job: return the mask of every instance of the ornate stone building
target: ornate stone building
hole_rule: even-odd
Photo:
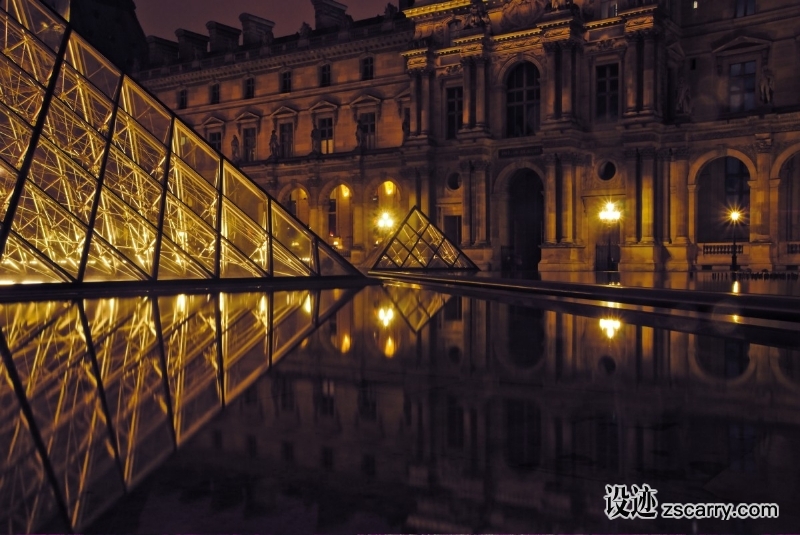
[[[315,29],[306,24],[294,35],[275,38],[271,21],[243,13],[241,30],[210,21],[208,36],[177,30],[178,43],[150,37],[150,63],[138,78],[241,168],[294,210],[297,216],[359,264],[381,236],[375,220],[386,210],[399,218],[417,204],[483,268],[552,271],[605,270],[608,257],[624,271],[697,270],[728,267],[735,238],[739,264],[750,269],[795,269],[800,263],[800,86],[798,67],[800,6],[794,0],[420,0],[387,7],[384,16],[354,22],[335,0],[312,0],[316,10]],[[610,201],[622,212],[620,223],[604,224],[598,215]],[[727,216],[734,207],[743,211],[744,219],[734,226]]]

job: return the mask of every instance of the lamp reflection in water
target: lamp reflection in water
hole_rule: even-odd
[[[394,317],[394,313],[393,309],[389,308],[381,308],[378,312],[378,317],[383,327],[388,327],[391,323]]]
[[[619,320],[610,318],[603,318],[599,320],[599,325],[609,339],[613,339],[621,326],[621,322]]]

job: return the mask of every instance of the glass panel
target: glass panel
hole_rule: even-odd
[[[14,353],[30,340],[37,332],[45,328],[52,322],[67,313],[71,307],[71,303],[63,302],[25,302],[27,303],[4,304],[0,306],[0,323],[10,351]]]
[[[34,156],[29,178],[64,208],[80,219],[83,223],[88,224],[97,186],[97,181],[45,139],[41,139]]]
[[[18,169],[21,167],[25,154],[29,147],[32,131],[30,127],[22,121],[10,110],[0,103],[0,156],[9,164]]]
[[[105,140],[91,127],[78,118],[73,112],[58,100],[52,100],[48,112],[43,132],[47,138],[81,165],[94,176],[99,176],[101,162],[106,146]]]
[[[166,144],[171,123],[171,114],[159,104],[142,89],[126,77],[123,82],[121,98],[120,103],[123,109],[141,125],[145,127],[151,134],[163,144]]]
[[[30,77],[4,56],[0,56],[0,100],[31,125],[34,125],[40,111],[43,100],[44,90]]]
[[[167,209],[164,219],[163,233],[194,259],[202,264],[211,273],[215,273],[215,255],[217,234],[202,221],[170,194],[167,195]]]
[[[425,227],[427,223],[421,216],[417,210],[414,210],[408,218],[406,224],[418,233],[421,233]]]
[[[64,282],[68,279],[56,270],[45,257],[20,240],[13,231],[9,235],[4,253],[0,262],[0,284],[56,282]]]
[[[403,265],[403,264],[410,253],[407,249],[396,240],[391,243],[391,244],[386,254],[395,263],[399,266]]]
[[[174,244],[164,237],[161,244],[161,253],[158,258],[159,266],[157,280],[207,279],[211,275],[192,260]]]
[[[112,102],[96,89],[73,69],[66,64],[61,70],[56,88],[56,94],[67,106],[104,136],[108,136],[113,107]]]
[[[82,281],[89,282],[112,281],[131,281],[144,280],[147,278],[145,274],[135,269],[128,260],[124,258],[97,236],[93,236],[88,255],[86,270]]]
[[[269,312],[269,298],[267,294],[249,293],[245,294],[221,294],[222,325],[225,330],[222,337],[223,351],[223,364],[225,371],[225,391],[228,399],[242,391],[268,368],[269,360],[265,352],[270,325]]]
[[[452,265],[456,260],[459,254],[459,252],[449,241],[445,241],[439,248],[439,255],[447,264]]]
[[[248,179],[236,170],[229,164],[225,161],[224,168],[224,187],[223,191],[226,197],[230,199],[234,204],[254,221],[264,228],[267,226],[267,207],[268,199],[267,195]]]
[[[73,277],[77,276],[78,268],[86,237],[86,228],[79,224],[77,220],[43,193],[29,181],[21,196],[12,227],[20,236],[63,269]]]
[[[420,236],[408,225],[402,227],[399,231],[397,235],[397,239],[404,245],[409,249],[413,248]]]
[[[217,229],[217,201],[218,195],[217,191],[201,178],[189,167],[173,155],[168,186],[170,191],[187,206],[213,228]]]
[[[173,151],[196,172],[216,188],[218,184],[219,167],[220,163],[219,156],[203,141],[198,136],[192,132],[182,123],[176,120],[173,141]]]
[[[33,76],[42,86],[46,86],[55,62],[55,55],[38,41],[16,24],[7,14],[0,10],[0,20],[3,26],[3,30],[0,34],[0,51],[25,71]]]
[[[152,273],[153,267],[155,246],[157,231],[145,220],[119,199],[104,186],[99,205],[95,225],[95,232],[101,236],[113,247],[147,274]]]
[[[434,248],[438,247],[444,238],[443,234],[435,227],[432,225],[428,225],[428,226],[421,236],[423,240]]]
[[[166,156],[166,147],[157,141],[140,125],[123,111],[118,109],[115,124],[115,130],[114,143],[140,167],[158,182],[162,184],[164,176],[164,168]]]
[[[66,28],[62,20],[57,17],[46,7],[36,0],[9,0],[8,9],[10,14],[16,18],[24,27],[35,35],[53,50],[58,51]]]
[[[161,207],[162,188],[155,180],[144,172],[115,147],[111,146],[104,175],[104,186],[108,186],[113,191],[139,214],[145,217],[152,225],[157,226]]]
[[[425,266],[430,262],[434,255],[434,251],[427,245],[420,241],[413,249],[413,254],[420,263]]]
[[[6,214],[11,195],[17,182],[17,171],[8,166],[4,161],[0,159],[0,221],[1,223]]]
[[[433,258],[433,259],[428,265],[429,270],[430,269],[447,269],[449,266],[438,256],[437,256]]]
[[[273,276],[278,277],[286,276],[290,277],[303,276],[308,276],[311,274],[310,269],[299,260],[279,243],[273,239],[272,243],[273,247]]]
[[[237,248],[265,271],[269,271],[269,239],[266,231],[258,226],[233,206],[228,200],[224,198],[223,205],[223,219],[222,232],[223,236],[232,242]]]
[[[119,82],[120,73],[112,64],[76,33],[71,33],[65,62],[86,78],[109,98],[113,99]]]
[[[338,276],[353,275],[352,270],[337,257],[330,253],[323,247],[318,247],[319,263],[319,274],[323,276]]]
[[[456,269],[474,269],[475,267],[464,255],[460,255],[458,259],[454,263],[452,267]]]
[[[273,364],[284,355],[313,329],[314,316],[316,296],[308,292],[276,292],[274,296],[274,306],[273,345],[272,350]]]
[[[271,204],[272,210],[272,235],[274,239],[282,244],[304,263],[311,268],[312,264],[312,243],[309,233],[276,202],[272,200]]]
[[[393,269],[397,267],[388,256],[383,256],[376,267],[378,269]]]
[[[234,247],[225,240],[221,240],[220,276],[223,278],[259,278],[267,276]]]

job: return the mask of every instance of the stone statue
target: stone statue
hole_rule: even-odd
[[[355,136],[356,134],[356,150],[363,150],[364,146],[365,137],[364,126],[360,117],[357,121]]]
[[[774,91],[774,77],[771,69],[765,68],[763,71],[759,86],[761,99],[764,104],[768,104],[772,103]]]
[[[309,24],[305,22],[304,21],[299,30],[299,34],[301,39],[306,39],[310,36],[311,30],[311,28]]]
[[[318,129],[316,124],[314,124],[311,134],[312,153],[317,154],[321,154],[321,143],[322,139],[320,130]]]
[[[476,28],[480,27],[485,28],[491,23],[482,0],[471,0],[471,5],[469,13],[465,18],[463,28]]]
[[[237,136],[235,134],[231,142],[231,157],[234,162],[238,162],[240,159],[240,143]]]
[[[402,124],[403,140],[403,144],[407,141],[410,136],[411,132],[410,121],[410,114],[405,114]]]
[[[684,77],[680,77],[676,90],[675,112],[680,115],[687,115],[691,114],[691,97],[688,83]]]
[[[556,11],[560,9],[561,5],[561,1],[559,0],[551,0],[550,3],[550,7],[552,11]]]
[[[279,143],[278,138],[274,129],[273,128],[269,142],[270,156],[273,159],[278,157],[279,147]]]

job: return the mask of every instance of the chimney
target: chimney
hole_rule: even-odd
[[[175,62],[179,56],[179,50],[178,43],[154,36],[147,36],[148,54],[148,61],[150,66],[163,66]]]
[[[220,22],[210,21],[205,25],[209,32],[210,42],[210,53],[230,52],[238,48],[239,42],[239,37],[242,31],[236,28],[219,23]]]
[[[347,16],[346,14],[347,6],[333,0],[311,0],[315,11],[315,30],[334,27],[344,28],[347,24]]]
[[[184,29],[178,29],[175,33],[178,39],[179,60],[184,61],[192,61],[201,58],[207,51],[209,37]]]
[[[243,43],[244,47],[261,46],[271,43],[274,37],[273,32],[274,22],[257,16],[246,13],[242,13],[239,17],[243,30]]]

